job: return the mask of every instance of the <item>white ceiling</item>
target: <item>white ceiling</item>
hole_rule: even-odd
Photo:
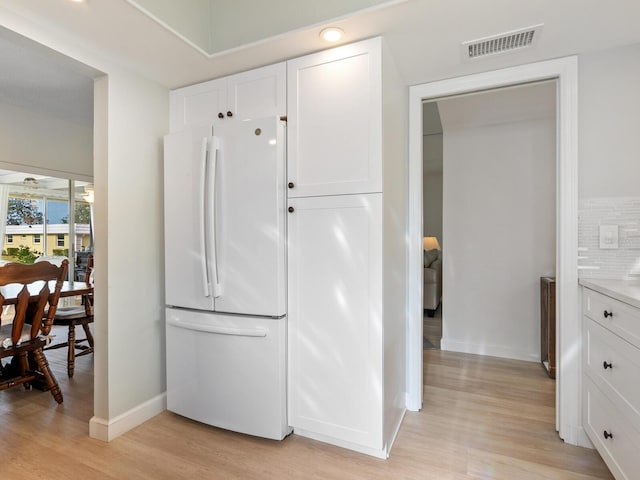
[[[362,13],[331,23],[346,31],[345,43],[377,35],[383,35],[405,83],[409,85],[573,54],[590,52],[640,42],[640,0],[620,0],[613,2],[598,0],[537,0],[533,1],[493,0],[410,0],[389,7]],[[2,11],[29,19],[44,34],[62,35],[103,58],[116,59],[127,67],[171,89],[298,56],[329,47],[318,38],[319,25],[276,36],[261,42],[210,57],[203,54],[144,14],[125,0],[89,0],[84,4],[76,4],[63,0],[0,0],[0,23],[4,25]],[[35,58],[15,66],[28,53],[13,55],[6,46],[1,48],[0,91],[6,90],[40,104],[50,97],[56,97],[69,107],[83,104],[82,86],[71,84],[51,70],[61,57],[51,63]],[[463,62],[460,53],[461,42],[492,35],[541,23],[545,26],[536,48],[482,60]],[[98,73],[87,70],[79,75],[86,79]],[[69,111],[68,115],[82,115]]]
[[[37,197],[41,197],[45,196],[50,199],[62,200],[63,201],[68,200],[69,192],[69,180],[66,179],[0,169],[0,185],[8,185],[10,195],[31,195]],[[75,186],[76,200],[82,200],[82,196],[85,192],[85,186],[92,189],[92,185],[87,182],[75,181]]]
[[[0,28],[0,99],[0,103],[6,103],[32,110],[38,111],[76,123],[84,125],[93,124],[93,71],[79,63],[4,28]]]
[[[126,0],[178,33],[207,55],[211,55],[251,44],[275,36],[349,16],[356,12],[378,8],[383,5],[402,2],[408,0],[324,0],[320,1],[264,0],[184,0],[176,1],[154,0]]]

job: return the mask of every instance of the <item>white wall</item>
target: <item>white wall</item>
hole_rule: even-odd
[[[444,210],[443,231],[446,254],[443,264],[443,349],[538,361],[540,353],[539,277],[555,273],[555,83],[546,83],[538,85],[455,98],[438,102],[443,129],[444,171]]]
[[[49,30],[0,6],[0,24],[40,43],[107,74],[96,82],[95,95],[94,151],[95,217],[96,306],[95,327],[96,349],[94,367],[94,417],[91,421],[91,435],[108,441],[164,409],[165,371],[163,320],[164,293],[163,289],[162,166],[162,135],[168,131],[168,90],[153,82],[137,76],[61,32],[54,29]]]
[[[389,452],[405,411],[406,371],[407,272],[407,247],[406,236],[408,212],[408,151],[407,147],[408,117],[408,90],[403,84],[397,72],[395,65],[383,41],[383,159],[384,177],[383,246],[384,250],[383,281],[384,377],[384,415],[383,438]]]
[[[162,148],[163,136],[168,130],[168,91],[164,88],[126,72],[112,72],[108,78],[108,126],[106,178],[96,179],[96,191],[107,192],[106,209],[99,238],[96,242],[97,269],[106,247],[108,276],[104,293],[108,301],[108,373],[109,395],[108,415],[103,419],[111,419],[123,413],[128,412],[165,391],[164,331],[163,204]],[[105,198],[102,194],[97,201]]]
[[[584,278],[638,278],[640,271],[640,163],[638,156],[640,149],[640,54],[640,44],[580,56],[579,66],[580,157],[579,182],[579,245],[581,249],[579,261],[579,277]],[[599,249],[599,225],[617,225],[619,230],[619,249]]]
[[[93,126],[79,124],[63,120],[44,113],[5,103],[0,103],[0,161],[5,169],[21,170],[29,166],[28,171],[35,173],[39,170],[46,170],[47,174],[62,178],[71,178],[79,180],[90,180],[93,175]]]
[[[423,230],[424,236],[433,236],[437,237],[441,248],[444,248],[442,231],[443,213],[443,140],[442,133],[437,134],[432,134],[423,136]]]
[[[438,110],[437,102],[425,102],[422,109],[423,131],[423,143],[422,147],[423,157],[423,236],[435,236],[438,240],[441,248],[443,248],[442,227],[443,160],[442,127]]]
[[[640,44],[624,47],[591,54],[581,55],[579,61],[579,160],[580,164],[579,177],[579,198],[596,197],[619,197],[640,195],[640,162],[638,158],[640,150]]]

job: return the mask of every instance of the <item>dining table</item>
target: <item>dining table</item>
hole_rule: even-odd
[[[60,293],[60,298],[90,295],[93,294],[93,285],[89,283],[77,281],[64,281]],[[21,284],[8,284],[0,287],[0,293],[5,299],[3,303],[6,305],[13,305],[17,303],[17,297],[22,288]],[[29,284],[29,290],[33,289],[34,295],[38,293],[42,285],[42,281]],[[52,325],[47,325],[43,323],[41,330],[43,335],[48,335]],[[55,285],[55,281],[50,281],[49,289],[53,292]]]

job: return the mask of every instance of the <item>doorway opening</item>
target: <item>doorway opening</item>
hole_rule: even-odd
[[[589,445],[581,423],[580,366],[580,330],[577,273],[577,59],[570,57],[419,85],[410,88],[410,223],[409,292],[410,313],[408,325],[407,406],[410,410],[419,410],[422,406],[422,354],[423,348],[422,329],[423,313],[420,283],[422,279],[422,154],[422,107],[423,101],[545,80],[557,80],[557,115],[556,230],[557,322],[557,356],[559,373],[556,385],[556,427],[562,439],[571,444]],[[448,268],[446,261],[446,235],[444,241],[444,269]]]
[[[443,349],[448,350],[530,361],[540,361],[540,277],[555,277],[556,118],[555,80],[431,100],[423,105],[423,154],[424,270],[423,297],[425,342],[437,346],[441,343],[436,333],[441,329]]]
[[[0,56],[5,67],[0,74],[0,104],[3,123],[0,162],[0,209],[2,220],[3,262],[33,263],[43,256],[58,260],[65,256],[69,261],[69,279],[84,282],[89,270],[89,258],[93,251],[93,219],[92,194],[94,146],[94,80],[102,73],[42,44],[2,26],[0,30]],[[76,419],[85,419],[88,424],[93,413],[94,370],[93,353],[75,361],[75,370],[69,369],[68,348],[48,349],[45,354],[63,393],[67,414],[72,411]],[[26,408],[46,409],[49,401],[43,403],[38,392],[27,392],[18,388],[9,388],[3,395],[3,411],[8,412],[22,405]],[[62,345],[68,337],[69,327],[53,325],[51,346]],[[58,306],[75,307],[83,299],[72,296],[61,300]],[[5,316],[3,321],[8,324],[12,317]],[[84,338],[78,327],[78,341]],[[84,345],[75,345],[78,353]]]

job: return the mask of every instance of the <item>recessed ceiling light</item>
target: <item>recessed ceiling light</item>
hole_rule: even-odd
[[[83,3],[87,0],[67,0],[70,1],[72,3]]]
[[[337,42],[343,37],[344,33],[342,29],[335,27],[324,28],[320,33],[320,37],[324,40],[330,42]]]

